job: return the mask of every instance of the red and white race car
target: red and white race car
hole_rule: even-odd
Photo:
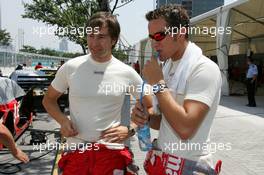
[[[8,79],[9,78],[0,77],[0,122],[6,126],[12,134],[15,140],[16,140],[22,135],[32,122],[33,118],[33,112],[32,114],[33,109],[30,98],[32,98],[26,94],[25,94],[24,90],[17,85],[17,83],[12,80]],[[0,151],[3,147],[2,143],[0,144]]]

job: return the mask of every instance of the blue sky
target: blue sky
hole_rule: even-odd
[[[45,24],[29,19],[23,19],[21,16],[24,12],[22,0],[0,0],[1,4],[2,28],[7,29],[8,32],[10,32],[14,43],[17,42],[18,34],[18,29],[20,28],[24,30],[24,44],[33,46],[37,48],[48,47],[54,49],[58,49],[59,45],[59,39],[53,35],[44,35],[41,37],[36,34],[36,29],[42,27],[47,29],[47,26]],[[133,44],[146,37],[147,35],[147,22],[144,17],[146,12],[154,9],[154,0],[134,0],[134,1],[120,8],[115,11],[119,16],[118,17],[121,27],[121,33],[129,43],[129,44]],[[69,48],[71,52],[81,51],[81,48],[77,45],[70,43]],[[236,0],[225,0],[225,3],[229,3]],[[30,0],[24,0],[24,2],[30,2]],[[35,33],[33,32],[35,28]]]

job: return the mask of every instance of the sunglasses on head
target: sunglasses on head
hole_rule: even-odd
[[[153,35],[149,34],[149,38],[150,38],[156,41],[160,41],[164,39],[166,37],[167,33],[168,32],[158,32]]]

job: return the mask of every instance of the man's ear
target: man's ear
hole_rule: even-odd
[[[179,37],[181,38],[185,38],[185,37],[187,33],[188,32],[186,27],[182,27],[180,28]]]
[[[111,43],[113,47],[117,42],[116,38],[114,41],[113,39]]]
[[[181,27],[178,33],[176,34],[178,35],[174,35],[174,39],[175,41],[179,40],[184,39],[186,34],[187,34],[187,28],[183,27]]]
[[[180,33],[177,33],[177,34],[173,36],[173,40],[176,41],[178,41],[180,38]]]

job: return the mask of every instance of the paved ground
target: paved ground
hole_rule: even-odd
[[[264,96],[261,97],[257,97],[258,108],[247,107],[243,106],[248,103],[245,97],[229,97],[223,98],[221,105],[218,109],[217,116],[214,123],[212,133],[212,137],[214,142],[222,143],[226,143],[230,142],[232,145],[232,151],[221,151],[216,153],[215,157],[222,159],[224,161],[222,174],[225,175],[231,174],[234,175],[260,175],[264,174],[264,151],[263,147],[264,143]]]
[[[222,159],[223,161],[222,175],[260,175],[264,174],[264,168],[263,164],[264,160],[264,151],[263,147],[264,143],[264,96],[258,96],[257,101],[258,107],[254,108],[246,107],[245,105],[247,101],[245,96],[239,96],[235,97],[222,97],[221,104],[218,109],[216,117],[213,124],[212,133],[212,142],[218,143],[229,144],[231,145],[231,151],[217,151],[214,155],[215,159]],[[55,151],[54,151],[37,160],[21,166],[23,170],[16,174],[23,175],[37,174],[46,175],[50,174],[54,160]],[[45,114],[38,116],[34,123],[34,128],[46,129],[53,130],[59,126]],[[131,139],[132,143],[132,148],[134,152],[136,161],[140,165],[142,165],[145,156],[144,152],[139,151],[136,137]],[[2,151],[0,154],[0,163],[15,162],[8,152]],[[31,158],[44,154],[38,151],[32,152],[32,146],[25,145],[20,147],[27,151]],[[157,137],[157,131],[152,131],[152,136]],[[144,175],[145,174],[141,166],[140,175]],[[49,135],[49,139],[54,140],[53,135]],[[7,170],[3,170],[0,164],[0,171],[8,172]],[[25,139],[27,143],[30,136]],[[18,142],[19,145],[21,143],[21,139]]]

